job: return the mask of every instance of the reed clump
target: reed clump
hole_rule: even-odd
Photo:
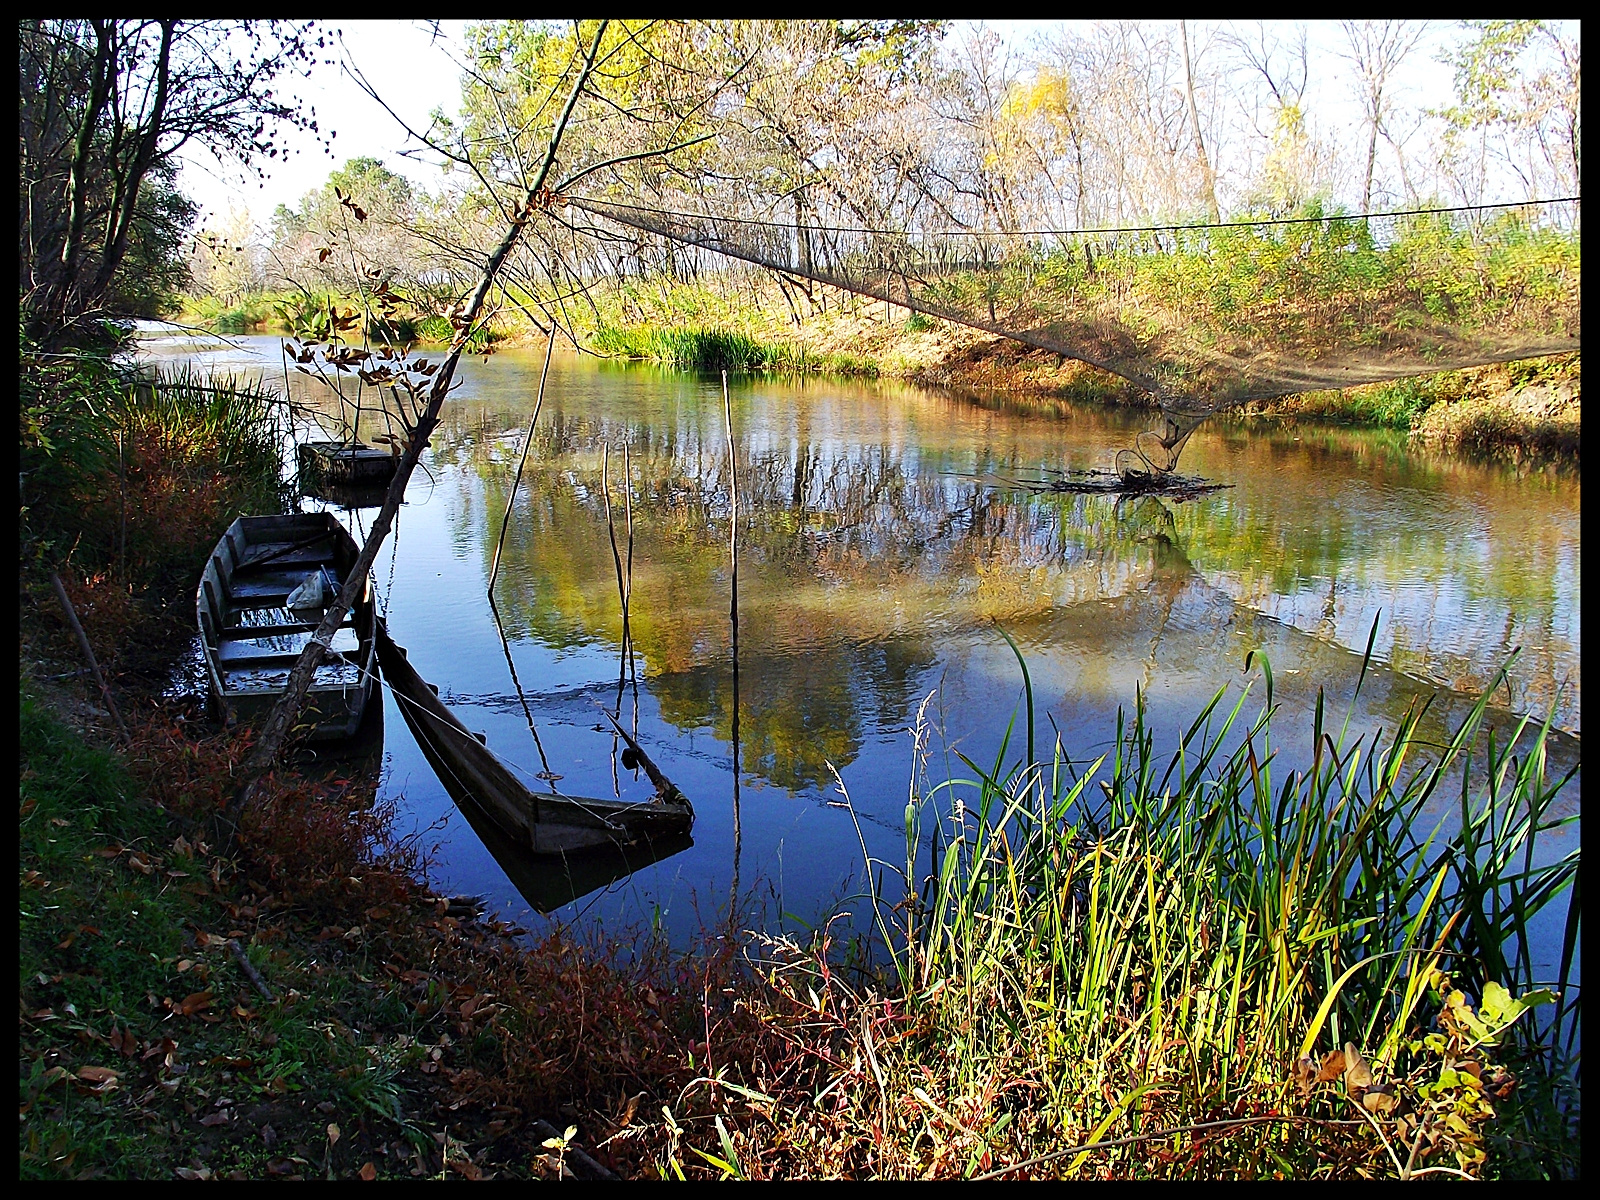
[[[1265,708],[1245,726],[1242,697],[1224,717],[1220,692],[1168,755],[1159,755],[1141,701],[1107,757],[1090,764],[1034,756],[1030,694],[1026,754],[934,784],[927,778],[928,728],[918,720],[917,764],[906,810],[906,863],[867,865],[902,880],[864,896],[892,966],[876,986],[849,986],[820,944],[770,943],[759,957],[769,987],[762,1018],[800,1031],[790,1068],[815,1097],[791,1109],[769,1067],[762,1099],[741,1102],[767,1119],[735,1121],[737,1095],[721,1117],[727,1135],[704,1151],[730,1173],[781,1175],[1238,1178],[1576,1174],[1575,989],[1571,976],[1579,922],[1579,849],[1554,857],[1539,842],[1578,819],[1553,807],[1568,778],[1546,778],[1543,729],[1524,721],[1505,742],[1482,735],[1482,701],[1447,746],[1424,745],[1413,710],[1388,737],[1326,729],[1318,705],[1315,758],[1304,770],[1284,770],[1271,739],[1270,667]],[[1539,912],[1565,901],[1564,947],[1553,979],[1536,968],[1530,929]],[[1441,787],[1453,768],[1470,781],[1443,811]],[[934,865],[919,881],[913,873],[931,834]]]
[[[716,327],[639,325],[622,327],[601,326],[592,339],[594,348],[602,354],[658,362],[684,370],[746,372],[804,372],[877,376],[879,367],[872,360],[839,353],[818,354],[788,343],[763,342],[736,331]]]

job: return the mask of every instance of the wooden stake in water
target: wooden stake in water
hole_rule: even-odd
[[[733,761],[733,789],[732,822],[734,846],[732,885],[730,895],[729,921],[735,920],[739,882],[739,870],[742,839],[740,809],[740,773],[739,676],[737,579],[738,567],[738,527],[737,460],[726,371],[722,371],[722,381],[728,449],[730,508],[730,573],[731,579],[730,612],[732,671],[732,710],[731,733]]]
[[[487,590],[492,592],[497,576],[499,562],[521,476],[534,436],[535,427],[540,411],[554,343],[554,330],[552,327],[540,380],[536,401],[508,500],[493,559]]]
[[[602,468],[602,489],[607,511],[608,533],[614,561],[622,617],[619,685],[626,677],[631,635],[629,612],[631,564],[629,570],[629,579],[625,580],[623,564],[616,537],[613,506],[609,486],[609,443],[603,447]]]

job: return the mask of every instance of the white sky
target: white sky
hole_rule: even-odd
[[[438,169],[401,155],[409,140],[395,120],[336,67],[320,66],[310,80],[297,80],[299,96],[315,107],[320,127],[337,131],[330,157],[310,135],[286,137],[288,161],[272,165],[266,183],[222,176],[202,152],[186,156],[179,185],[202,206],[201,226],[219,224],[233,210],[247,210],[258,226],[265,226],[279,203],[296,207],[304,194],[321,186],[330,171],[355,155],[381,158],[389,168],[432,190],[442,181]],[[427,129],[429,112],[440,106],[453,116],[460,98],[459,72],[443,45],[432,42],[433,22],[373,20],[336,22],[349,60],[355,64],[402,117],[418,129]],[[1349,97],[1346,82],[1349,67],[1337,56],[1344,42],[1336,21],[1311,22],[1312,78],[1306,105],[1324,133],[1343,139],[1359,137],[1359,115]],[[1451,98],[1451,71],[1438,60],[1439,49],[1452,31],[1440,21],[1407,63],[1395,97],[1403,105],[1444,104]],[[1018,50],[1047,30],[1078,22],[996,21],[987,25]],[[437,23],[458,53],[468,20],[450,20]],[[1220,53],[1220,48],[1207,49],[1206,34],[1216,23],[1203,23],[1192,37],[1198,53]]]
[[[363,155],[381,159],[389,168],[434,190],[441,179],[437,168],[400,156],[405,147],[417,148],[394,119],[337,67],[318,66],[310,79],[295,79],[297,95],[315,108],[320,129],[336,131],[330,157],[311,135],[286,134],[287,162],[261,164],[269,172],[265,183],[222,175],[204,152],[185,155],[178,186],[202,207],[201,225],[223,219],[231,209],[248,209],[255,221],[264,226],[279,203],[296,207],[305,193],[320,188],[331,170],[341,167],[347,159]],[[431,44],[431,23],[418,21],[341,21],[329,23],[342,32],[345,52],[395,111],[417,130],[427,130],[430,112],[440,106],[453,116],[461,98],[459,72],[439,45]],[[467,21],[440,21],[441,29],[460,47]]]

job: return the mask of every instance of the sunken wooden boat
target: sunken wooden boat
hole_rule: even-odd
[[[205,666],[213,698],[226,722],[253,721],[266,715],[285,692],[292,668],[360,554],[351,536],[330,512],[238,518],[226,531],[210,557],[197,590],[197,614]],[[360,729],[375,686],[374,606],[369,578],[353,611],[346,613],[314,677],[298,722],[308,741],[322,743],[354,737]],[[320,577],[325,604],[290,608],[291,597],[304,597],[308,580]]]
[[[546,914],[688,848],[694,844],[689,832],[657,836],[623,846],[597,847],[558,856],[537,855],[511,839],[469,796],[452,794],[459,810],[480,841],[533,911]]]
[[[486,745],[460,722],[409,662],[405,650],[392,641],[381,617],[375,622],[379,664],[409,729],[448,792],[465,814],[486,816],[517,850],[536,856],[571,856],[594,852],[613,854],[618,850],[645,850],[645,857],[633,854],[639,866],[662,856],[650,850],[658,842],[670,853],[682,848],[694,821],[692,805],[624,730],[618,729],[655,785],[655,796],[645,802],[579,797],[531,791]]]
[[[331,486],[348,486],[370,488],[386,488],[397,472],[399,453],[358,442],[310,441],[297,446],[297,464],[302,486],[310,490]]]

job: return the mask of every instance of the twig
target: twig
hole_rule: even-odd
[[[514,662],[493,595],[491,590],[487,596],[490,609],[508,666],[513,683],[543,766],[541,777],[548,782],[552,793],[556,793],[555,780],[560,777],[552,772],[526,698],[515,670]]]
[[[555,332],[553,327],[550,334],[535,405],[508,501],[494,555],[487,589],[491,594],[497,577],[499,563],[515,499],[527,456],[533,440],[535,427],[540,411],[553,349]]]
[[[532,1123],[533,1130],[541,1138],[562,1140],[565,1146],[563,1153],[584,1168],[592,1178],[608,1181],[619,1181],[621,1177],[580,1149],[565,1143],[560,1131],[544,1119],[535,1119]]]
[[[623,595],[623,614],[626,633],[627,663],[630,677],[637,683],[631,628],[631,602],[634,532],[631,499],[631,455],[629,441],[625,439],[623,444],[625,481],[623,487],[627,548]]]
[[[257,969],[250,962],[238,939],[229,938],[227,944],[242,972],[253,986],[271,1003],[276,1003],[276,997]]]
[[[626,674],[626,665],[631,633],[628,608],[629,597],[624,578],[623,566],[616,535],[613,508],[609,486],[609,456],[610,446],[608,441],[603,447],[602,470],[602,489],[607,509],[608,533],[613,556],[622,615],[621,644],[622,657],[621,668],[624,679]]]
[[[54,570],[49,575],[52,586],[78,642],[80,648],[87,661],[90,671],[115,722],[122,741],[126,745],[131,744],[131,737],[121,717],[111,692],[101,672],[85,632],[59,576]]]

